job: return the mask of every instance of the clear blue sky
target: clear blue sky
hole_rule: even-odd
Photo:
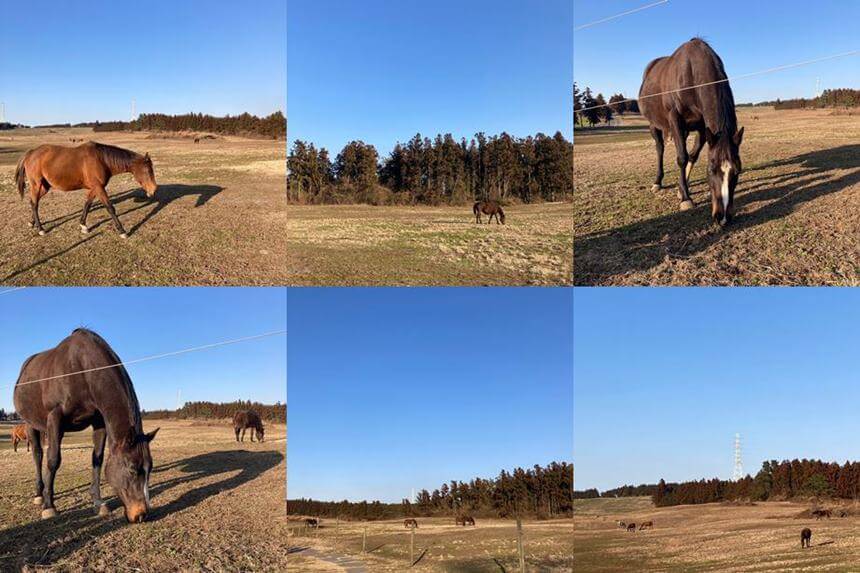
[[[575,32],[574,37],[574,76],[579,86],[589,86],[607,96],[620,91],[629,96],[637,95],[645,67],[652,59],[670,54],[681,44],[694,36],[704,37],[722,58],[729,76],[747,73],[830,55],[860,49],[860,36],[857,32],[857,24],[860,19],[860,3],[855,0],[822,0],[811,3],[805,0],[785,0],[777,3],[745,0],[721,0],[717,3],[692,0],[671,0],[666,4]],[[815,96],[816,79],[821,78],[821,88],[860,87],[860,55],[732,82],[737,103]],[[646,0],[574,0],[574,21],[579,26],[650,3]]]
[[[117,288],[29,288],[0,295],[0,314],[3,318],[0,334],[0,408],[12,409],[12,388],[27,357],[56,345],[76,328],[82,326],[95,330],[106,340],[123,361],[246,336],[284,329],[286,320],[286,288]],[[143,409],[174,408],[179,389],[183,401],[209,400],[217,402],[247,399],[268,403],[286,402],[286,337],[281,335],[130,365],[128,370]]]
[[[857,357],[860,337],[860,289],[796,288],[649,288],[645,289],[577,289],[574,298],[574,456],[577,489],[596,487],[602,490],[621,485],[718,477],[729,480],[733,467],[733,443],[735,432],[741,433],[745,472],[755,475],[764,459],[816,458],[841,462],[860,459],[860,420],[856,412],[860,391]]]
[[[566,289],[522,288],[425,289],[375,288],[290,289],[288,358],[290,362],[288,389],[290,402],[288,472],[288,496],[332,500],[379,500],[397,502],[424,487],[431,491],[447,481],[496,476],[500,470],[572,459],[572,290]]]
[[[405,142],[417,133],[431,137],[449,131],[456,139],[483,131],[490,135],[504,132],[521,137],[539,132],[569,134],[572,124],[570,87],[572,82],[572,0],[437,0],[430,2],[383,0],[290,0],[288,18],[288,96],[289,138],[307,140],[328,148],[333,158],[349,140],[360,139],[375,146],[385,156],[397,141]]]
[[[129,119],[132,98],[136,99],[138,112],[186,113],[192,111],[218,115],[248,113],[263,115],[285,109],[286,87],[286,0],[256,0],[246,3],[229,0],[151,0],[143,3],[111,0],[40,0],[36,2],[3,2],[0,44],[0,101],[5,102],[8,121],[27,124]]]

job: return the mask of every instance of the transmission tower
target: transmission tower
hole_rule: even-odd
[[[136,100],[132,99],[131,104],[131,116],[130,121],[135,121],[136,118],[135,101]]]
[[[0,123],[5,123],[5,103],[0,103]]]
[[[736,432],[734,444],[734,460],[733,481],[737,481],[744,478],[744,474],[741,453],[741,438],[739,433]]]

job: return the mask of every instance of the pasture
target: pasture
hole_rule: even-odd
[[[841,109],[776,111],[771,108],[738,108],[738,123],[746,129],[741,151],[743,170],[735,194],[735,220],[722,231],[710,221],[710,194],[706,179],[707,147],[692,172],[690,189],[696,209],[680,212],[677,196],[678,174],[673,142],[667,142],[664,157],[666,174],[661,191],[650,191],[656,172],[656,151],[645,120],[638,116],[621,118],[619,126],[576,131],[574,150],[574,285],[857,285],[860,279],[860,113],[850,114]]]
[[[322,519],[319,529],[305,529],[300,521],[293,515],[290,528],[290,567],[309,571],[400,572],[409,570],[410,548],[410,530],[404,527],[403,519],[368,522],[338,522],[334,519]],[[516,524],[512,519],[476,519],[476,527],[455,526],[453,518],[419,518],[414,540],[416,565],[410,570],[440,572],[482,572],[519,571]],[[527,571],[573,572],[573,553],[572,520],[523,521],[525,562]],[[365,526],[367,530],[366,552],[362,552]]]
[[[570,202],[505,206],[506,224],[476,225],[471,205],[434,207],[368,206],[359,205],[289,206],[286,229],[288,285],[423,285],[570,285],[572,280],[572,244],[573,212]]]
[[[194,143],[194,137],[177,134],[107,132],[95,133],[89,128],[41,128],[0,131],[0,285],[283,285],[286,279],[284,230],[286,219],[285,180],[285,142],[225,136]],[[71,138],[120,146],[152,157],[159,190],[153,199],[148,199],[130,173],[113,177],[106,190],[130,238],[121,240],[102,205],[94,203],[88,219],[90,234],[82,234],[78,224],[85,198],[85,191],[51,191],[40,201],[40,217],[47,235],[40,237],[26,225],[30,219],[29,200],[20,199],[13,179],[17,162],[27,150],[44,143],[72,145]]]
[[[817,520],[808,515],[812,503],[764,502],[750,505],[710,504],[654,508],[649,497],[575,500],[574,534],[575,562],[578,571],[617,571],[628,570],[651,571],[844,571],[855,570],[860,557],[860,515],[852,507],[824,503],[826,507],[845,507],[854,515]],[[654,528],[629,533],[619,527],[616,520],[639,523],[652,519]],[[805,526],[812,529],[811,548],[800,548],[800,532]]]
[[[40,521],[39,508],[33,505],[33,462],[23,443],[14,454],[9,440],[10,424],[0,425],[0,570],[115,571],[259,571],[286,570],[287,523],[284,513],[286,466],[284,453],[286,426],[267,424],[265,443],[236,443],[230,421],[144,420],[144,431],[162,427],[151,446],[154,463],[150,484],[153,511],[145,523],[134,525],[127,524],[111,487],[102,480],[102,493],[112,511],[110,518],[99,518],[91,507],[89,488],[91,477],[91,429],[64,436],[61,465],[57,474],[55,499],[59,515],[49,520]]]

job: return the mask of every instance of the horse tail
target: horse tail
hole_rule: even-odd
[[[24,194],[25,190],[26,178],[26,170],[24,166],[25,161],[29,155],[28,151],[19,161],[16,168],[15,176],[15,180],[19,196],[23,199]]]

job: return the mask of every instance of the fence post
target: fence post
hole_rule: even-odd
[[[363,538],[362,553],[366,553],[366,547],[367,531],[367,527],[365,524],[363,532]]]
[[[517,539],[519,558],[520,572],[525,573],[524,549],[523,542],[523,537],[522,524],[521,520],[517,517],[517,533],[518,541]]]
[[[410,537],[410,567],[414,566],[414,540],[415,526],[411,524],[410,529],[411,530]]]
[[[336,536],[339,536],[339,517],[338,515],[336,522]]]

